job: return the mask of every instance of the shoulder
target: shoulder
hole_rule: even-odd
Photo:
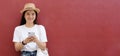
[[[42,25],[35,25],[39,28],[46,28]]]
[[[42,25],[37,25],[37,29],[44,30],[45,30],[45,27]]]
[[[19,25],[21,26],[16,26],[15,29],[16,30],[22,29],[24,26],[25,25]]]

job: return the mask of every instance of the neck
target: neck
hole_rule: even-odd
[[[32,23],[26,23],[25,26],[30,28],[34,26],[34,24]]]

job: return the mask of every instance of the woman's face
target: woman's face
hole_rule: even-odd
[[[36,17],[36,15],[35,11],[31,10],[27,10],[29,11],[26,11],[25,16],[26,23],[33,23]]]

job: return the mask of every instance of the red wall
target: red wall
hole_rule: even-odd
[[[20,54],[19,52],[15,52],[13,43],[12,42],[14,28],[18,25],[19,25],[21,15],[19,12],[23,7],[26,2],[34,2],[37,6],[37,7],[41,9],[41,11],[39,15],[39,23],[45,25],[49,42],[47,44],[49,51],[50,56],[120,56],[120,14],[120,1],[118,0],[12,0],[4,1],[6,0],[1,0],[0,3],[0,50],[0,56],[20,56]]]

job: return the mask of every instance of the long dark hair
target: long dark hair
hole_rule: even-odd
[[[20,25],[22,25],[26,24],[25,15],[25,13],[29,10],[27,10],[23,12],[22,15]],[[39,24],[37,22],[37,17],[38,15],[36,11],[34,11],[36,15],[36,17],[33,23],[35,24]]]

